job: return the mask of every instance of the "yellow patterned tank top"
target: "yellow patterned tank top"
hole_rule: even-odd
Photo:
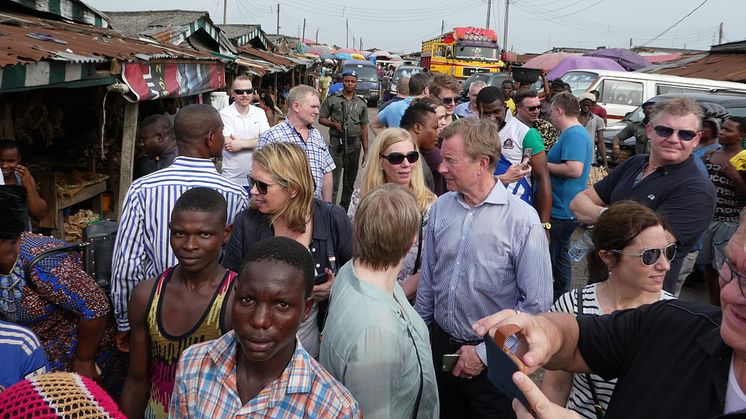
[[[229,293],[237,274],[228,270],[225,275],[220,285],[216,290],[209,305],[198,322],[186,333],[180,336],[172,336],[165,331],[162,322],[162,296],[175,268],[168,268],[158,279],[153,289],[148,306],[147,324],[151,342],[150,346],[151,356],[150,376],[151,380],[150,398],[145,414],[145,418],[167,418],[171,395],[174,387],[175,375],[179,358],[183,351],[191,345],[218,338],[227,332],[224,322],[227,303]]]

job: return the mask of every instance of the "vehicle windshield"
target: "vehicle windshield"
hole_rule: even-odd
[[[574,96],[579,97],[582,93],[586,92],[589,87],[594,83],[598,76],[597,74],[588,72],[574,71],[570,71],[560,78],[562,80],[570,85]]]
[[[499,59],[499,54],[496,46],[473,46],[460,44],[456,49],[455,54],[457,58],[479,60],[491,61]]]
[[[378,81],[377,72],[375,68],[361,65],[351,65],[349,66],[345,66],[344,70],[350,70],[355,71],[358,77],[358,81],[363,81],[374,82]]]
[[[396,69],[392,77],[392,80],[395,84],[399,79],[401,77],[410,77],[415,74],[421,73],[422,68],[418,67],[401,67]]]
[[[623,119],[633,122],[640,122],[644,119],[644,115],[642,110],[642,106],[639,106],[634,110],[626,117]],[[726,109],[727,109],[731,116],[746,117],[746,105],[732,107],[726,105]]]

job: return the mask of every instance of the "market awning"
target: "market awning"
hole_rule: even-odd
[[[12,92],[37,88],[75,88],[110,84],[116,82],[116,78],[98,73],[94,63],[77,63],[58,61],[45,61],[7,66],[0,68],[0,93]]]
[[[122,78],[131,90],[123,96],[133,102],[150,100],[168,97],[177,97],[195,95],[223,88],[225,84],[224,64],[217,62],[196,62],[192,63],[124,63],[122,71]]]

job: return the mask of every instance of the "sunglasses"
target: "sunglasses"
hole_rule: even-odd
[[[674,131],[678,133],[678,138],[683,141],[689,141],[693,140],[696,136],[698,132],[691,130],[676,130],[670,127],[665,126],[661,125],[658,125],[653,128],[656,134],[661,137],[667,138],[673,135]]]
[[[252,176],[247,176],[250,188],[256,187],[257,191],[262,195],[267,194],[268,188],[270,186],[272,186],[276,184],[271,184],[254,179]]]
[[[255,90],[252,88],[250,89],[233,89],[233,92],[237,95],[249,94],[253,94]]]
[[[457,101],[457,97],[446,97],[444,98],[440,98],[441,101],[445,104],[455,104]]]
[[[613,252],[626,255],[635,256],[639,256],[643,265],[648,266],[654,266],[663,254],[668,262],[672,261],[676,254],[676,244],[672,243],[663,248],[651,248],[645,249],[638,253],[628,252],[621,250],[610,250]]]
[[[532,112],[540,109],[541,107],[541,105],[537,105],[535,106],[523,106],[530,112]]]
[[[411,164],[415,163],[419,158],[419,153],[415,151],[412,151],[405,154],[397,152],[389,153],[388,155],[380,154],[380,158],[385,158],[389,163],[393,165],[397,165],[402,164],[405,159]]]

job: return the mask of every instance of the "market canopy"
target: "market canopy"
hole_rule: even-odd
[[[372,55],[377,58],[383,58],[385,59],[390,57],[393,55],[389,52],[384,50],[380,50],[373,52]]]
[[[552,52],[543,54],[530,59],[524,63],[523,67],[528,68],[539,69],[548,72],[555,68],[563,59],[577,55],[563,52]]]
[[[623,49],[607,48],[609,49],[600,49],[585,55],[593,57],[598,57],[607,58],[615,61],[628,71],[635,71],[650,66],[651,62],[647,59],[634,52]]]
[[[583,56],[572,56],[564,59],[558,64],[548,73],[547,77],[551,80],[562,77],[566,72],[577,69],[595,69],[604,70],[627,71],[627,70],[615,61],[607,58]]]
[[[334,57],[340,60],[348,60],[352,59],[352,57],[350,53],[344,52],[338,52],[334,54]]]

